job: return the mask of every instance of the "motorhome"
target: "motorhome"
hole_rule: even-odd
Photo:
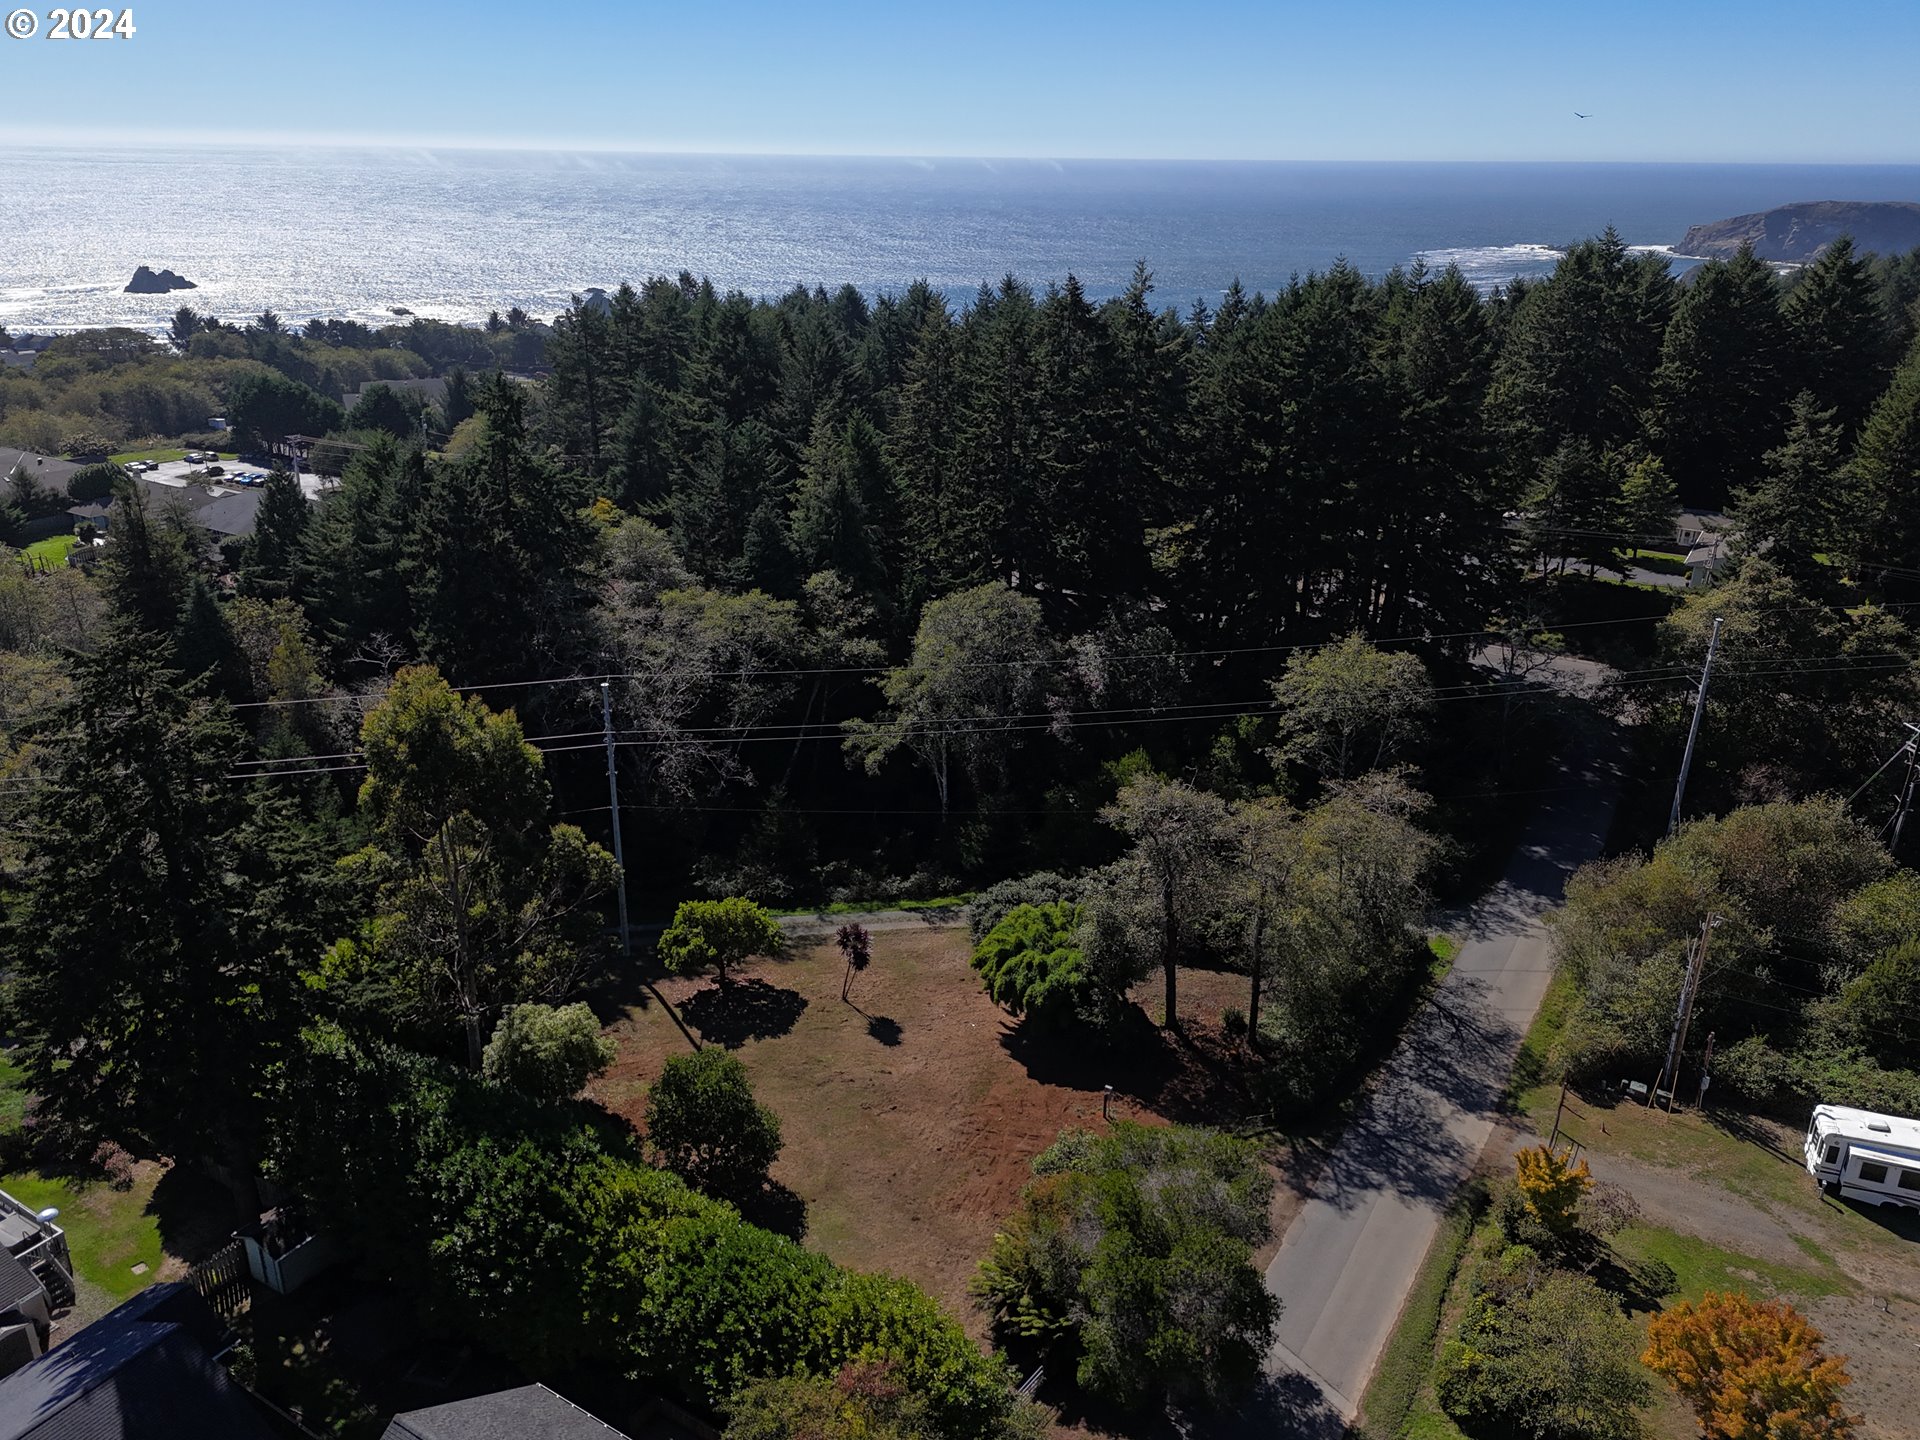
[[[1822,1105],[1814,1109],[1803,1145],[1807,1169],[1828,1193],[1877,1205],[1895,1204],[1920,1208],[1920,1121],[1846,1107]]]

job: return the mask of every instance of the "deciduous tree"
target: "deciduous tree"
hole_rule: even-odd
[[[715,901],[693,900],[680,903],[672,923],[659,939],[659,954],[667,969],[674,974],[697,974],[713,969],[722,985],[730,982],[730,971],[752,957],[777,955],[785,944],[776,920],[760,905],[740,896]]]
[[[671,1056],[648,1095],[645,1117],[648,1144],[660,1163],[706,1194],[738,1202],[762,1189],[782,1146],[780,1121],[773,1111],[756,1101],[743,1062],[729,1051],[711,1045],[691,1054]]]
[[[1684,1301],[1650,1318],[1644,1364],[1671,1381],[1693,1410],[1708,1440],[1839,1440],[1854,1433],[1858,1418],[1846,1409],[1844,1395],[1849,1379],[1845,1358],[1826,1353],[1823,1335],[1802,1315],[1783,1300],[1756,1302],[1742,1294],[1708,1292],[1698,1304]]]

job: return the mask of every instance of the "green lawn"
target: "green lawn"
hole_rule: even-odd
[[[153,1281],[165,1256],[156,1217],[149,1208],[161,1170],[148,1164],[129,1190],[117,1191],[103,1181],[76,1181],[29,1167],[0,1176],[0,1188],[34,1210],[57,1207],[78,1278],[98,1287],[116,1301],[127,1298]],[[0,1053],[0,1133],[17,1130],[27,1098],[24,1079],[11,1053]],[[132,1267],[142,1262],[147,1272],[136,1275]]]
[[[1855,1289],[1833,1261],[1809,1241],[1801,1240],[1803,1249],[1812,1246],[1809,1257],[1818,1268],[1782,1265],[1726,1249],[1702,1238],[1659,1227],[1634,1225],[1615,1238],[1614,1247],[1622,1256],[1638,1262],[1658,1261],[1673,1270],[1680,1297],[1697,1302],[1706,1291],[1766,1292],[1767,1296],[1794,1296],[1807,1298],[1850,1293]]]
[[[36,568],[54,569],[64,566],[69,553],[78,542],[76,536],[70,534],[52,536],[29,545],[20,553]]]
[[[110,457],[113,463],[120,464],[136,460],[162,463],[185,460],[186,448],[168,448],[164,447],[123,452]],[[219,451],[220,460],[237,459],[237,452]]]
[[[1575,997],[1575,988],[1570,978],[1557,972],[1543,997],[1540,1007],[1522,1042],[1509,1081],[1507,1097],[1509,1104],[1534,1116],[1537,1124],[1543,1108],[1549,1126],[1559,1090],[1560,1076],[1552,1071],[1551,1056],[1565,1025]]]
[[[1629,562],[1641,568],[1659,573],[1683,576],[1689,572],[1683,554],[1654,549],[1641,549],[1628,551]]]
[[[142,1167],[149,1171],[126,1191],[116,1191],[103,1181],[74,1182],[31,1169],[0,1177],[0,1188],[34,1209],[57,1207],[78,1277],[99,1287],[117,1301],[129,1297],[154,1280],[165,1257],[156,1218],[148,1208],[160,1173],[153,1167]],[[134,1273],[134,1265],[145,1263],[145,1273]]]
[[[18,1130],[22,1121],[28,1096],[23,1075],[10,1052],[0,1052],[0,1135],[8,1135]]]

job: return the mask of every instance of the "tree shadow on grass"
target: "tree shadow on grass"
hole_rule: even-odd
[[[166,1253],[193,1264],[210,1256],[227,1242],[236,1226],[259,1218],[240,1213],[235,1191],[194,1164],[175,1164],[161,1175],[145,1208],[153,1217]]]
[[[1258,1111],[1254,1090],[1258,1061],[1247,1049],[1207,1022],[1189,1019],[1178,1034],[1157,1028],[1137,1006],[1129,1005],[1116,1024],[1101,1038],[1034,1023],[1030,1017],[1008,1023],[1001,1031],[1001,1046],[1039,1083],[1097,1092],[1111,1084],[1116,1095],[1178,1122],[1216,1124],[1244,1119]]]
[[[799,992],[778,987],[756,977],[725,984],[717,984],[692,994],[680,1007],[685,1020],[707,1041],[731,1049],[738,1048],[750,1040],[773,1038],[790,1033],[809,1003]]]
[[[797,1242],[804,1241],[808,1226],[807,1206],[803,1198],[779,1181],[769,1179],[758,1192],[739,1201],[737,1207],[746,1222],[783,1235]]]
[[[893,1047],[902,1044],[903,1028],[895,1019],[883,1016],[868,1016],[867,1021],[867,1033],[884,1046]]]

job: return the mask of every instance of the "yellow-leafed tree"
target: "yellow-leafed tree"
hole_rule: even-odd
[[[1571,1234],[1577,1223],[1579,1202],[1592,1186],[1592,1178],[1585,1159],[1572,1166],[1545,1145],[1523,1149],[1516,1156],[1517,1185],[1528,1213],[1555,1236],[1564,1237]]]
[[[1756,1302],[1741,1294],[1707,1293],[1698,1305],[1684,1302],[1651,1318],[1643,1363],[1671,1381],[1696,1414],[1707,1440],[1834,1440],[1853,1435],[1857,1420],[1841,1399],[1849,1378],[1844,1358],[1826,1354],[1821,1333],[1793,1307],[1781,1301]]]

